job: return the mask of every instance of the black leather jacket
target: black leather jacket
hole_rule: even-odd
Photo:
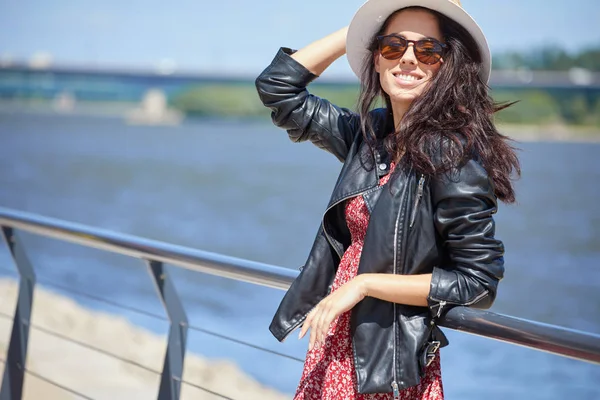
[[[272,119],[277,126],[285,128],[293,142],[309,140],[344,163],[307,261],[281,302],[270,326],[272,334],[281,341],[303,322],[309,311],[328,294],[341,258],[351,240],[344,214],[344,200],[361,194],[370,212],[370,218],[357,273],[422,274],[433,273],[428,301],[429,308],[396,304],[370,297],[365,298],[352,309],[351,322],[355,366],[359,393],[390,392],[418,384],[424,371],[424,357],[428,343],[438,340],[442,346],[448,343],[434,322],[449,307],[457,305],[487,308],[493,304],[498,283],[503,275],[503,244],[494,237],[494,222],[492,216],[497,208],[493,185],[482,166],[471,159],[452,175],[422,176],[407,168],[397,167],[386,186],[378,186],[379,177],[389,173],[389,160],[384,152],[374,151],[363,141],[358,115],[307,93],[306,86],[317,77],[289,56],[291,49],[281,48],[272,62],[255,81],[261,101],[272,110]],[[384,110],[374,110],[375,128],[382,137],[390,130],[385,124]]]

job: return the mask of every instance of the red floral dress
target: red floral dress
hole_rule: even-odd
[[[376,400],[393,399],[393,393],[363,394],[358,394],[350,331],[350,310],[340,316],[332,323],[324,343],[319,346],[314,346],[307,354],[302,375],[294,400],[341,400]],[[356,276],[370,215],[362,196],[356,196],[345,203],[345,213],[348,226],[351,233],[351,244],[343,255],[332,286],[332,291],[336,290]],[[439,351],[434,360],[426,369],[426,373],[418,385],[400,391],[400,400],[443,400],[443,389],[441,379]],[[391,173],[380,179],[379,185],[384,185],[389,179]],[[391,171],[395,167],[392,162]]]

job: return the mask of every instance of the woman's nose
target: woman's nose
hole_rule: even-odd
[[[413,43],[409,43],[407,48],[400,60],[401,65],[402,64],[411,64],[415,65],[417,64],[417,60],[414,51],[414,45]]]

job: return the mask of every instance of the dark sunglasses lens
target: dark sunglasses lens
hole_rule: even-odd
[[[407,46],[407,42],[401,38],[395,37],[383,37],[379,43],[380,52],[383,57],[390,60],[400,59],[406,50]]]
[[[438,42],[431,40],[420,40],[415,45],[415,53],[417,60],[423,63],[431,65],[439,62],[443,54],[443,50],[442,45]]]

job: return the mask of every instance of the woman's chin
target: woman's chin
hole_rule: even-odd
[[[392,104],[397,104],[407,106],[420,95],[414,91],[410,90],[408,91],[395,91],[390,94],[389,95]]]

